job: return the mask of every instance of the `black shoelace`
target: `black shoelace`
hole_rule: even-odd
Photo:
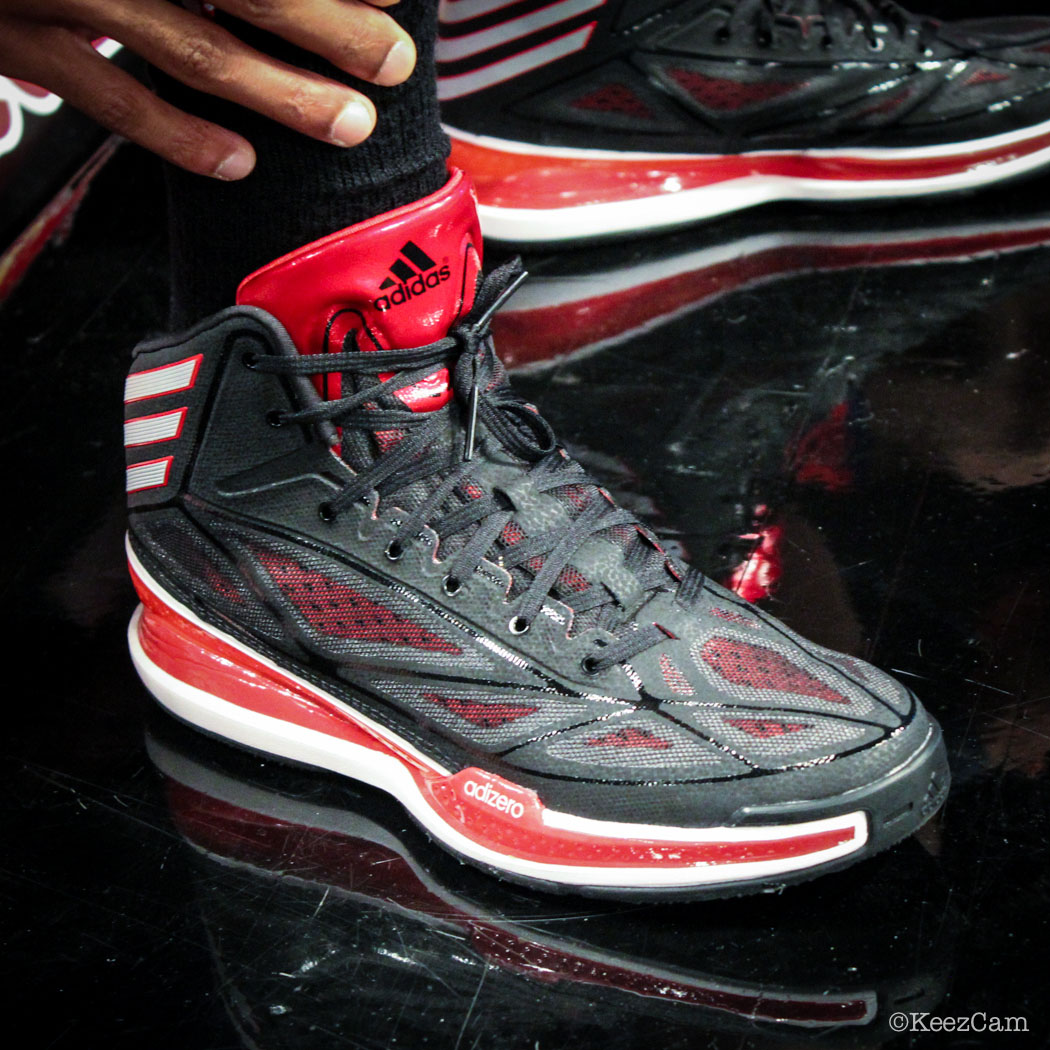
[[[885,25],[895,30],[902,40],[912,33],[919,53],[928,54],[930,42],[936,32],[937,24],[934,20],[908,12],[893,0],[810,0],[814,17],[819,19],[823,29],[822,45],[827,49],[834,47],[840,38],[850,36],[858,27],[865,35],[872,51],[882,50],[884,43],[877,30],[878,26]],[[753,32],[758,46],[772,48],[780,41],[780,31],[788,29],[797,41],[801,23],[797,17],[786,11],[787,0],[739,0],[716,35],[724,43],[743,30]]]
[[[647,529],[630,513],[616,506],[600,487],[560,447],[549,424],[502,380],[489,332],[490,319],[525,277],[516,259],[489,274],[480,285],[472,311],[441,340],[416,348],[303,356],[253,355],[250,366],[258,371],[293,376],[339,373],[356,378],[361,387],[352,394],[291,412],[269,414],[273,425],[329,423],[347,431],[374,435],[395,430],[404,436],[317,508],[321,519],[332,524],[356,500],[378,505],[418,481],[442,479],[412,511],[398,509],[398,529],[384,551],[388,560],[399,561],[407,545],[430,529],[441,542],[456,535],[465,541],[445,558],[444,591],[454,596],[488,557],[507,570],[523,569],[532,578],[509,604],[509,631],[525,634],[579,548],[592,537],[622,525],[636,529],[640,537],[624,556],[635,581],[630,609],[622,607],[609,589],[594,581],[578,594],[559,594],[558,600],[580,614],[598,608],[598,624],[614,636],[582,661],[583,671],[595,675],[667,639],[670,633],[655,624],[639,624],[633,617],[656,590],[674,588],[679,602],[692,605],[703,586],[703,575],[674,567]],[[513,501],[500,488],[449,507],[453,493],[468,491],[493,453],[516,458],[533,493],[586,485],[592,498],[572,521],[499,550],[498,557],[490,553],[514,517]],[[429,376],[442,366],[450,368],[454,398],[445,407],[426,413],[413,412],[391,396]],[[378,374],[394,373],[382,382]]]

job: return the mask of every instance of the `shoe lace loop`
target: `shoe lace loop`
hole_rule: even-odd
[[[512,601],[511,632],[519,634],[529,629],[563,574],[589,540],[618,527],[630,526],[640,535],[624,559],[635,580],[634,599],[626,609],[614,593],[597,580],[578,594],[559,594],[557,599],[578,614],[597,609],[597,624],[614,637],[596,644],[596,653],[587,659],[587,673],[600,673],[669,637],[658,625],[635,623],[635,616],[655,590],[674,588],[685,573],[669,559],[650,532],[629,512],[621,508],[563,451],[549,423],[506,384],[489,333],[490,320],[526,276],[517,258],[486,275],[479,286],[473,308],[441,339],[421,347],[361,352],[352,337],[341,353],[296,356],[257,355],[252,367],[260,373],[305,376],[336,372],[353,377],[360,389],[345,396],[281,414],[283,423],[306,425],[325,423],[370,436],[397,430],[403,437],[348,479],[337,494],[324,503],[323,520],[330,523],[357,500],[377,504],[421,480],[430,483],[428,493],[410,510],[397,509],[396,530],[386,549],[398,557],[406,546],[429,530],[438,537],[435,558],[447,539],[460,536],[461,544],[444,557],[445,579],[455,580],[457,593],[487,559],[529,581]],[[498,544],[516,514],[515,496],[527,491],[532,497],[572,487],[585,489],[590,496],[572,519],[507,546]],[[453,397],[443,408],[419,414],[402,405],[393,395],[428,377],[442,366],[450,368]],[[494,456],[520,464],[513,486],[492,485],[487,493],[478,483],[485,462]]]

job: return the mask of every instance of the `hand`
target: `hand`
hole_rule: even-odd
[[[340,146],[353,146],[367,138],[376,123],[372,101],[350,87],[260,54],[208,19],[165,0],[0,0],[0,72],[49,89],[111,130],[187,170],[225,180],[241,179],[254,168],[255,151],[244,137],[186,113],[158,98],[128,74],[97,54],[89,41],[99,37],[111,37],[186,85],[242,105],[315,138]],[[407,80],[415,65],[415,47],[409,35],[379,8],[391,6],[398,0],[214,0],[214,6],[321,56],[352,75],[378,85],[391,86]]]

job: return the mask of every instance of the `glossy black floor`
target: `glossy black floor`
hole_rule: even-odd
[[[946,728],[956,783],[944,809],[919,837],[860,867],[775,896],[692,906],[616,907],[526,894],[467,870],[431,847],[384,798],[320,775],[279,768],[225,748],[165,720],[148,700],[125,655],[124,631],[134,600],[124,572],[120,389],[130,345],[164,321],[165,279],[157,178],[152,162],[125,148],[98,178],[66,242],[48,249],[3,308],[5,517],[3,631],[7,654],[2,876],[6,1026],[28,1047],[302,1048],[399,1047],[459,1050],[809,1046],[960,1047],[1041,1044],[1047,1036],[1050,956],[1050,557],[1050,180],[958,202],[870,211],[765,210],[656,241],[527,260],[536,277],[498,322],[506,358],[526,367],[518,379],[594,472],[653,519],[697,562],[745,587],[814,639],[871,658],[910,681]],[[895,1011],[943,1017],[1023,1018],[1030,1035],[893,1033]]]

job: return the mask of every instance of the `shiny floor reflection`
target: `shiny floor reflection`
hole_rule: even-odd
[[[129,347],[164,318],[163,250],[152,166],[125,151],[99,177],[66,242],[47,251],[0,312],[8,361],[5,491],[10,492],[3,631],[24,673],[8,684],[7,845],[1,863],[12,1013],[25,1012],[31,1046],[232,1048],[405,1047],[447,1050],[680,1047],[1025,1045],[1024,1036],[893,1033],[894,1012],[1026,1017],[1032,1046],[1046,1042],[1050,901],[1050,566],[1045,537],[1050,494],[1050,203],[1046,182],[971,201],[869,212],[775,209],[655,240],[526,259],[534,277],[498,320],[498,340],[521,385],[595,474],[702,565],[819,642],[872,659],[908,679],[945,727],[956,781],[946,807],[918,838],[849,871],[773,896],[687,906],[617,906],[528,893],[496,882],[437,851],[384,796],[319,773],[276,765],[201,737],[155,711],[128,665],[122,635],[134,601],[123,570],[119,396]]]

